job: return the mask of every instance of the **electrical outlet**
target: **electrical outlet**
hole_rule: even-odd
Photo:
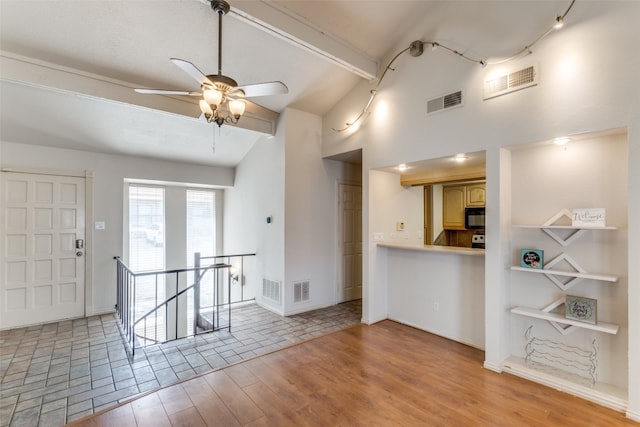
[[[398,221],[396,224],[396,231],[404,231],[405,227],[405,223],[402,221]]]
[[[375,242],[379,242],[384,240],[384,233],[382,232],[374,232],[373,235],[373,239]]]

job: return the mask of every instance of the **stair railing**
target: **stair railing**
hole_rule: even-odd
[[[245,287],[248,275],[253,276],[251,269],[247,269],[246,257],[255,257],[255,254],[245,254],[202,257],[196,252],[194,259],[194,267],[190,268],[156,271],[134,272],[118,257],[114,257],[117,265],[117,311],[123,332],[132,355],[135,355],[135,349],[225,328],[231,329],[231,304],[250,301],[254,299]],[[210,265],[202,265],[212,261]],[[166,293],[171,295],[162,297]]]

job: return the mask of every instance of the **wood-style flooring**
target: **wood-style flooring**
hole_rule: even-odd
[[[171,386],[108,411],[74,422],[74,426],[394,426],[639,426],[622,414],[567,394],[508,374],[499,374],[482,368],[484,352],[389,320],[371,326],[360,325],[328,335]]]

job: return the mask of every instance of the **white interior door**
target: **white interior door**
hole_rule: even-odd
[[[339,210],[340,214],[339,229],[339,245],[341,250],[339,271],[339,303],[362,298],[362,186],[347,184],[339,184]]]
[[[0,253],[0,328],[4,329],[83,316],[85,303],[84,257],[85,221],[85,178],[73,177],[1,172],[1,185],[0,234],[3,243]]]

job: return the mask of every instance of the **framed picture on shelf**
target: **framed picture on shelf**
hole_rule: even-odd
[[[565,302],[566,312],[565,317],[568,319],[576,320],[587,323],[593,324],[597,324],[597,300],[595,299],[570,295],[565,295]]]
[[[577,208],[572,210],[572,225],[577,227],[584,226],[598,227],[602,227],[606,226],[606,212],[605,208]]]
[[[543,269],[543,250],[537,249],[521,249],[520,266],[525,268],[538,269]]]

